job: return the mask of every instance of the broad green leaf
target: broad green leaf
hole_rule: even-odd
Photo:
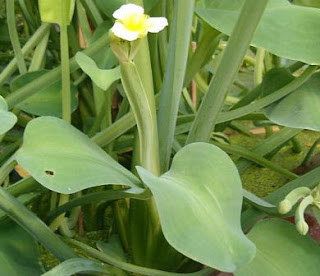
[[[292,276],[313,275],[319,275],[320,261],[320,246],[313,241],[307,236],[300,235],[296,230],[294,225],[286,221],[275,219],[268,219],[260,222],[255,225],[248,235],[249,239],[254,242],[257,248],[257,253],[252,262],[240,268],[235,272],[235,276],[251,276],[264,275],[281,276],[288,275]]]
[[[320,64],[320,31],[320,9],[314,8],[304,7],[290,4],[287,0],[270,0],[254,36],[252,40],[252,45],[263,48],[270,52],[282,57],[295,60],[299,60],[311,64]],[[197,14],[204,20],[213,27],[230,36],[240,12],[240,9],[244,1],[242,0],[201,0],[196,10]]]
[[[95,144],[85,135],[63,120],[53,117],[41,117],[31,121],[27,126],[25,132],[23,145],[17,154],[16,159],[19,164],[27,171],[40,183],[47,188],[56,192],[67,194],[74,193],[87,188],[109,184],[130,186],[133,188],[126,192],[139,193],[143,191],[137,178],[130,172],[120,165]]]
[[[62,117],[62,111],[61,80],[58,80],[53,83],[43,87],[35,94],[18,104],[17,107],[22,110],[26,112],[34,115],[43,116],[49,116]],[[30,83],[48,72],[45,70],[26,73],[14,79],[11,83],[11,91],[15,91]],[[71,84],[71,108],[73,112],[76,109],[78,105],[77,91],[75,86]]]
[[[42,273],[39,263],[40,254],[38,246],[34,239],[24,230],[19,226],[14,223],[10,222],[0,223],[0,275],[14,276],[18,276],[22,275],[27,276],[34,276],[41,275]]]
[[[54,0],[56,1],[48,0],[39,0],[39,10],[42,22],[53,23],[55,23],[61,25],[69,25],[73,16],[75,4],[75,0]]]
[[[8,111],[8,107],[6,102],[5,100],[1,95],[0,97],[0,135],[4,134],[5,133],[11,129],[15,124],[17,121],[17,117],[13,113]]]
[[[240,217],[242,202],[242,194],[241,181],[236,168],[229,156],[216,146],[204,143],[194,143],[183,148],[174,157],[171,168],[168,172],[159,177],[154,176],[143,168],[137,167],[138,172],[142,180],[151,190],[155,198],[163,231],[166,238],[173,247],[188,257],[206,265],[223,271],[232,272],[250,261],[255,253],[255,247],[242,232],[240,224]]]
[[[313,76],[297,89],[282,99],[264,108],[264,113],[268,119],[277,124],[289,127],[307,129],[320,131],[320,95],[319,91],[320,83],[320,73],[315,73]],[[272,92],[280,88],[292,80],[293,76],[289,72],[278,69],[277,71],[278,75],[266,78],[263,85],[264,87],[269,88],[269,92],[267,94],[273,90]]]
[[[120,79],[121,75],[120,74],[120,68],[119,66],[113,69],[103,70],[105,69],[99,69],[94,61],[89,57],[83,53],[82,52],[78,52],[75,57],[77,62],[80,67],[93,81],[97,86],[104,90],[107,90],[113,82]]]

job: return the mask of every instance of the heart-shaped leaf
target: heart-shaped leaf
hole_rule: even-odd
[[[320,83],[320,73],[315,73],[313,76],[297,89],[282,99],[270,105],[262,110],[268,119],[277,124],[289,127],[307,129],[320,131],[320,95],[319,91]],[[289,72],[284,69],[274,69],[276,71],[268,73],[262,85],[264,95],[269,94],[289,83],[294,77]]]
[[[6,102],[2,96],[0,96],[0,135],[4,134],[5,133],[11,129],[15,124],[17,121],[17,117],[13,113],[8,111],[8,107]]]
[[[255,253],[255,247],[242,232],[240,224],[240,216],[242,204],[242,190],[240,177],[235,166],[227,154],[217,147],[207,143],[194,143],[183,148],[174,157],[171,169],[160,177],[156,177],[141,167],[137,168],[139,174],[144,183],[150,188],[155,198],[164,235],[170,244],[176,249],[190,258],[206,265],[223,271],[232,272],[252,259]]]
[[[25,231],[19,226],[11,222],[1,223],[0,230],[0,275],[16,276],[21,275],[30,276],[34,276],[41,275],[42,271],[39,262],[40,254],[38,246],[34,239]]]
[[[288,0],[270,0],[263,15],[252,40],[252,45],[263,48],[270,52],[282,57],[295,60],[299,60],[311,64],[320,64],[320,31],[320,9],[304,7],[290,4]],[[213,27],[226,34],[230,35],[238,18],[242,6],[244,2],[243,0],[201,0],[196,9],[197,14],[204,20]]]
[[[107,90],[111,84],[117,80],[121,78],[120,72],[120,68],[119,66],[113,69],[99,69],[94,61],[89,57],[83,53],[82,52],[78,52],[75,57],[77,62],[81,68],[92,80],[97,86],[104,90]]]
[[[249,276],[264,275],[281,276],[288,275],[292,276],[311,275],[319,275],[320,259],[320,246],[313,241],[307,236],[300,235],[296,230],[294,225],[286,221],[275,219],[269,219],[260,222],[255,225],[248,235],[249,239],[254,242],[257,248],[257,253],[252,262],[238,269],[235,273],[236,276]]]
[[[17,154],[16,159],[18,163],[40,183],[47,188],[56,192],[67,194],[74,193],[84,189],[101,185],[113,184],[116,185],[126,185],[133,188],[126,192],[139,193],[143,191],[139,180],[130,172],[115,161],[85,135],[63,120],[53,117],[41,117],[31,121],[27,126],[25,132],[23,145]]]
[[[43,87],[35,94],[18,104],[17,107],[22,110],[26,112],[34,115],[43,116],[51,116],[62,117],[62,111],[61,80],[58,80],[52,84]],[[44,70],[26,73],[14,79],[11,83],[11,90],[13,91],[17,90],[41,76],[48,72]],[[77,94],[77,90],[75,86],[71,84],[71,108],[73,111],[77,108],[78,102]]]

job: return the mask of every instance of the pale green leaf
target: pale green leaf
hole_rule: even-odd
[[[13,113],[8,111],[8,107],[6,102],[4,98],[1,95],[0,97],[0,135],[4,134],[5,133],[11,129],[15,124],[17,122],[17,118]]]
[[[206,265],[224,271],[231,272],[249,262],[255,254],[255,247],[242,232],[240,224],[240,216],[242,204],[242,191],[240,178],[235,166],[227,154],[217,147],[206,143],[194,143],[183,148],[174,157],[171,168],[168,172],[159,177],[154,176],[149,172],[139,166],[137,170],[144,183],[150,188],[155,198],[163,231],[166,238],[173,247],[188,257]]]
[[[56,192],[67,194],[74,193],[87,188],[109,184],[130,186],[133,188],[126,192],[139,193],[143,191],[137,178],[130,172],[120,165],[95,144],[85,135],[63,120],[53,117],[41,117],[31,121],[27,126],[25,132],[23,145],[17,154],[16,158],[18,163],[36,179],[40,183],[47,188]]]
[[[257,248],[257,253],[252,262],[240,268],[235,272],[235,276],[255,276],[259,275],[282,276],[288,275],[292,276],[313,275],[319,275],[320,259],[320,246],[310,239],[310,237],[300,235],[296,230],[295,226],[289,222],[277,219],[269,219],[260,222],[255,225],[248,235],[249,239],[254,242]]]
[[[49,116],[62,117],[62,96],[61,91],[62,87],[61,80],[57,79],[54,83],[44,86],[39,89],[37,93],[28,98],[17,105],[18,108],[26,112],[34,115],[43,116]],[[15,91],[30,83],[48,72],[47,70],[42,70],[40,71],[28,72],[28,73],[21,75],[13,80],[11,83],[11,91]],[[78,107],[77,89],[72,83],[70,87],[71,95],[71,110],[73,111]]]
[[[71,21],[74,11],[75,4],[75,0],[54,0],[56,1],[48,0],[39,0],[39,10],[42,22],[53,23],[55,23],[61,25],[69,25]]]
[[[268,119],[277,124],[289,127],[307,129],[319,131],[320,129],[320,122],[318,118],[320,118],[320,96],[319,92],[320,82],[320,73],[315,73],[301,86],[287,96],[263,109],[264,113]],[[273,92],[281,88],[291,82],[294,78],[285,68],[275,68],[267,73],[261,86],[262,92],[264,96],[268,95]]]
[[[263,48],[270,52],[282,57],[295,60],[299,60],[311,64],[320,64],[320,9],[314,8],[304,7],[290,4],[287,0],[270,0],[254,36],[252,40],[252,45]],[[240,12],[240,9],[244,1],[242,0],[201,0],[196,11],[199,16],[213,27],[230,36]]]
[[[97,86],[104,90],[107,90],[113,82],[120,79],[121,75],[120,74],[120,68],[119,66],[113,69],[99,69],[94,61],[89,57],[83,53],[82,52],[78,52],[75,57],[77,62],[80,67],[92,80]]]

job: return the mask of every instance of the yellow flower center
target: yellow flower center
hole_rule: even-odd
[[[121,22],[128,30],[140,33],[142,35],[146,35],[147,33],[147,25],[146,23],[149,16],[144,14],[143,15],[133,14],[121,20]]]

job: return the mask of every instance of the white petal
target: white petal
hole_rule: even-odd
[[[124,19],[131,15],[138,14],[136,15],[140,15],[144,14],[144,9],[140,6],[133,4],[126,4],[124,5],[123,5],[117,10],[113,13],[113,17],[116,19]]]
[[[118,22],[116,22],[111,29],[111,30],[114,34],[116,36],[125,40],[130,41],[136,40],[138,38],[139,34],[138,32],[131,31],[127,29],[126,29],[124,25]]]
[[[164,17],[151,17],[147,19],[147,26],[148,32],[154,33],[158,33],[159,32],[163,29],[168,25],[168,22],[166,18]]]

